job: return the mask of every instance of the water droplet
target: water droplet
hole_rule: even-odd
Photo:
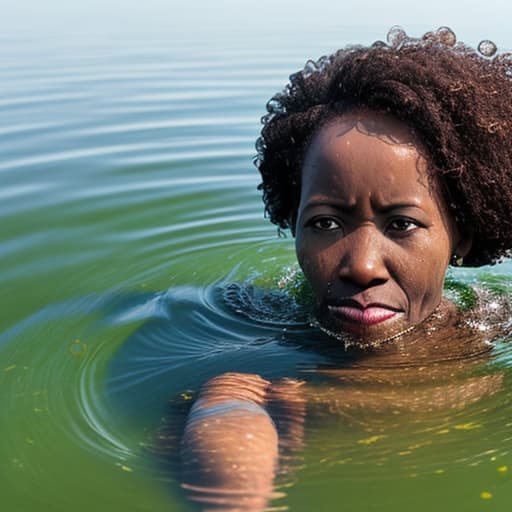
[[[484,40],[479,43],[477,48],[480,53],[484,56],[487,57],[491,57],[496,53],[497,49],[497,47],[494,42],[493,42],[489,40]]]
[[[448,46],[454,46],[456,42],[456,35],[449,27],[443,26],[437,29],[436,34],[438,40],[441,43]]]
[[[395,25],[389,31],[387,35],[387,40],[388,44],[396,48],[398,45],[407,39],[407,35],[405,31],[401,26]]]
[[[372,48],[382,48],[387,47],[387,45],[384,41],[378,40],[371,45]]]
[[[277,98],[273,97],[267,102],[266,107],[267,111],[270,113],[274,113],[279,112],[281,108],[281,104]]]

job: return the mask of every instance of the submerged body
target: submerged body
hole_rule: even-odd
[[[358,438],[373,442],[398,421],[402,424],[420,424],[433,414],[446,418],[482,400],[488,399],[502,389],[503,373],[487,367],[493,339],[505,334],[504,324],[511,312],[505,299],[496,307],[497,302],[486,296],[485,309],[463,313],[447,300],[443,300],[436,313],[412,331],[375,349],[343,348],[338,340],[323,338],[321,332],[312,330],[310,343],[296,347],[321,353],[329,363],[302,368],[302,379],[269,380],[253,374],[227,373],[215,378],[205,384],[189,415],[182,440],[183,482],[188,498],[201,504],[204,510],[242,511],[261,511],[270,501],[283,495],[274,488],[276,481],[285,489],[300,465],[302,450],[311,443],[307,435],[308,425],[314,425],[317,439],[327,428],[334,446],[343,446],[343,437],[348,435],[347,448],[353,442],[354,430],[363,432]],[[487,319],[486,324],[475,320],[483,316]]]

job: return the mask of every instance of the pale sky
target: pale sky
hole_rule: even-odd
[[[319,26],[344,26],[401,25],[406,28],[423,27],[435,28],[441,25],[449,25],[459,34],[468,31],[490,36],[510,38],[508,30],[512,16],[512,2],[502,0],[485,2],[476,0],[360,0],[257,0],[23,0],[0,0],[0,26],[7,30],[12,29],[60,31],[89,30],[107,31],[111,28],[131,30],[136,29],[169,29],[201,33],[203,31],[240,29],[247,30],[264,30],[270,26],[289,26],[297,30],[305,30],[312,27],[317,31]]]

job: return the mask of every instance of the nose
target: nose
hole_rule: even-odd
[[[385,245],[381,239],[381,234],[375,230],[369,227],[360,227],[349,234],[343,240],[344,246],[340,261],[338,274],[340,279],[349,282],[362,288],[366,288],[385,283],[390,277],[386,263]]]

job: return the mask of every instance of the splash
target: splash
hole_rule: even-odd
[[[231,283],[223,289],[223,298],[226,304],[238,314],[249,318],[260,323],[271,324],[279,324],[286,326],[306,323],[312,306],[311,294],[308,285],[301,272],[294,268],[287,268],[281,276],[258,276],[243,283]]]

